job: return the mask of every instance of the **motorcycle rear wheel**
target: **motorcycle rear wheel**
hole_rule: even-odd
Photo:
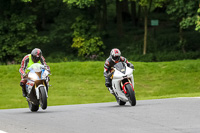
[[[39,89],[40,93],[40,97],[39,102],[42,109],[45,110],[47,107],[47,98],[46,93],[44,87],[40,87]]]
[[[34,112],[38,111],[39,107],[39,105],[35,105],[28,101],[29,109],[33,112]]]
[[[130,106],[135,106],[136,104],[136,100],[135,93],[131,85],[129,84],[126,85],[127,94],[126,95],[128,99],[130,104],[132,105]]]
[[[118,99],[117,102],[119,105],[125,105],[127,103]]]
[[[117,94],[112,94],[114,95],[117,102],[120,106],[123,105],[127,104],[126,103],[126,102],[120,100],[116,95]]]

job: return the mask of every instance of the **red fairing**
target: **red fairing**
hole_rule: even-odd
[[[133,92],[134,90],[133,85],[128,82],[124,83],[124,84],[122,88],[123,89],[125,94],[127,93],[126,88],[125,90],[125,85],[130,84],[132,86]]]
[[[133,86],[134,85],[130,84],[132,86],[133,92],[134,90]]]

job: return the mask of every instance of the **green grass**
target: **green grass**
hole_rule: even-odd
[[[135,80],[135,86],[136,96],[137,100],[178,97],[193,97],[200,96],[200,60],[182,60],[184,61],[162,62],[152,62],[148,63],[142,62],[131,62],[134,64],[135,68],[134,76]],[[94,61],[96,62],[76,62],[54,63],[49,63],[52,72],[50,84],[52,85],[49,90],[48,106],[60,105],[79,104],[91,103],[110,102],[114,102],[115,98],[110,94],[104,84],[103,69],[104,62]],[[27,108],[28,105],[25,99],[22,95],[21,87],[19,86],[20,78],[19,69],[20,65],[4,65],[0,67],[0,109],[15,108]]]

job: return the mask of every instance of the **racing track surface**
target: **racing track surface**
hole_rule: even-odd
[[[143,100],[137,101],[137,105],[135,107],[131,107],[128,102],[126,106],[118,106],[116,102],[108,103],[88,104],[76,105],[54,106],[50,106],[44,111],[40,108],[38,112],[30,112],[28,108],[16,109],[0,110],[0,133],[4,132],[11,133],[200,133],[200,98],[173,98],[171,99]]]

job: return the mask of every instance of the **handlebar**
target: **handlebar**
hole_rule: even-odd
[[[112,77],[115,71],[113,68],[111,71],[107,76],[107,78],[111,78],[112,80]]]

